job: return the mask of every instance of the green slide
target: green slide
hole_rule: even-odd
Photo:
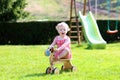
[[[97,23],[94,17],[93,16],[92,12],[90,10],[89,13],[85,16],[83,16],[80,10],[79,13],[79,18],[82,24],[84,35],[86,40],[88,44],[88,48],[95,49],[105,49],[106,47],[106,42],[102,37],[99,31]]]

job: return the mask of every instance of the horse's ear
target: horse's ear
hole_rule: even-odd
[[[54,48],[53,47],[49,50],[53,53],[54,52]]]

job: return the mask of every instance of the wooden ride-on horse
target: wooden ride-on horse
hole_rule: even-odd
[[[51,56],[49,57],[50,61],[50,68],[49,66],[46,70],[46,74],[51,74],[51,73],[55,74],[59,74],[60,72],[61,71],[57,68],[53,66],[58,63],[63,63],[63,65],[61,67],[62,72],[64,70],[71,70],[73,73],[76,69],[76,67],[72,65],[71,60],[72,59],[63,59],[55,60],[54,57],[54,48],[50,49],[47,49],[45,53],[46,56]]]

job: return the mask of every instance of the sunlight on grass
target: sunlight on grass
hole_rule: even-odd
[[[100,50],[95,50],[97,49],[91,50],[86,49],[87,45],[86,44],[82,44],[84,45],[78,47],[77,44],[73,44],[72,47],[72,53],[73,55],[72,64],[76,66],[77,67],[77,71],[75,72],[62,72],[61,74],[57,75],[50,75],[52,74],[46,75],[45,72],[46,68],[49,67],[49,58],[44,55],[44,51],[47,49],[48,45],[31,45],[27,46],[23,45],[6,45],[0,46],[0,79],[3,80],[57,80],[69,80],[67,79],[76,80],[118,80],[120,77],[120,55],[120,43],[116,43],[112,44],[107,44],[107,45],[106,49]],[[57,64],[56,67],[61,68],[62,64]]]

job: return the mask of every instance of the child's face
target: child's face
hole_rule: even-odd
[[[65,36],[66,35],[68,30],[67,29],[67,28],[63,26],[59,26],[58,32],[60,35],[61,36]]]

